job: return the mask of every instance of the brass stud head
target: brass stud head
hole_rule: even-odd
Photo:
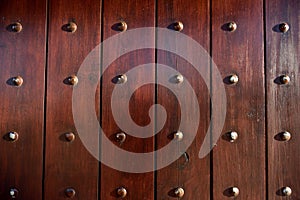
[[[230,131],[232,132],[229,132],[229,141],[231,142],[235,142],[238,138],[238,133],[234,131]]]
[[[65,191],[65,193],[66,197],[71,198],[73,198],[76,194],[76,193],[75,189],[71,188],[67,188]]]
[[[239,189],[236,187],[232,187],[231,189],[230,187],[230,192],[233,197],[237,197],[239,194]]]
[[[175,76],[176,83],[178,83],[178,84],[183,82],[184,78],[183,77],[181,74]]]
[[[17,77],[13,77],[12,80],[13,84],[18,87],[22,85],[23,83],[23,78],[20,76],[15,76]]]
[[[181,198],[184,196],[184,189],[180,187],[179,187],[177,188],[176,188],[174,192],[176,196],[176,197]]]
[[[282,194],[285,196],[290,196],[292,193],[292,189],[289,187],[286,187],[282,188]]]
[[[22,27],[21,23],[17,22],[16,22],[10,25],[10,27],[12,32],[16,32],[17,33],[21,32],[23,28]]]
[[[118,30],[122,32],[126,31],[128,27],[126,22],[125,21],[121,21],[120,23],[119,21],[117,28],[118,26]]]
[[[69,142],[71,142],[75,140],[75,134],[72,132],[68,132],[70,133],[65,133],[65,139]]]
[[[13,199],[17,198],[17,197],[19,193],[18,189],[14,188],[11,188],[9,192],[10,197]]]
[[[117,133],[116,136],[116,138],[119,143],[123,143],[126,139],[126,134],[122,132],[121,133]]]
[[[68,84],[71,85],[73,85],[74,86],[78,84],[78,77],[74,75],[73,75],[69,77],[68,77],[67,81],[68,79]]]
[[[19,133],[13,131],[8,133],[8,137],[10,141],[14,141],[18,140],[19,135],[17,134]]]
[[[178,132],[174,133],[174,139],[178,141],[181,141],[183,138],[183,133],[180,131],[176,131]]]
[[[177,31],[182,31],[184,26],[183,27],[183,23],[179,21],[178,21],[174,23],[174,30]]]
[[[279,28],[280,32],[285,33],[288,31],[289,31],[289,25],[286,23],[281,23],[279,26]]]
[[[287,75],[282,75],[280,78],[280,82],[283,84],[289,84],[290,82],[290,77]]]
[[[281,139],[284,141],[289,141],[291,139],[291,135],[288,131],[284,131],[281,135]]]
[[[234,74],[230,76],[229,79],[230,83],[232,84],[236,84],[239,80],[238,76],[235,74]]]
[[[228,31],[233,32],[237,29],[237,24],[234,22],[229,22],[227,25]]]
[[[66,31],[69,32],[73,33],[76,32],[77,28],[77,24],[73,22],[69,22],[66,26]]]
[[[117,78],[117,84],[122,84],[127,82],[127,76],[124,74],[120,75],[118,75]]]
[[[127,193],[127,190],[123,187],[121,187],[117,189],[117,194],[119,198],[123,198],[126,197]]]

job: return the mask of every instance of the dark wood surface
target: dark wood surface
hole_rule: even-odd
[[[264,77],[263,24],[263,5],[261,0],[246,1],[230,0],[225,2],[214,0],[212,2],[212,57],[218,67],[222,77],[225,79],[232,74],[237,74],[240,80],[236,85],[224,84],[227,96],[227,113],[222,135],[213,151],[213,198],[218,200],[223,199],[228,199],[228,189],[234,186],[239,188],[241,194],[235,199],[265,199],[265,183],[266,179],[265,170],[265,102]],[[230,131],[236,131],[239,135],[238,139],[232,143],[226,140],[226,133]],[[226,31],[224,24],[233,21],[237,23],[237,29],[233,32]],[[213,78],[213,85],[217,85],[216,81],[221,81]],[[214,70],[213,76],[214,78],[216,72]]]
[[[154,137],[144,138],[132,137],[130,133],[126,133],[126,140],[120,145],[115,138],[116,134],[124,131],[116,123],[112,115],[111,104],[118,106],[116,109],[121,113],[129,109],[130,114],[135,123],[141,126],[147,126],[150,122],[149,109],[154,103],[155,88],[154,85],[146,85],[136,90],[133,95],[130,101],[129,107],[124,107],[120,106],[121,101],[125,101],[122,96],[117,99],[112,100],[111,95],[115,86],[114,79],[117,75],[125,74],[129,70],[142,64],[154,63],[154,49],[134,51],[127,54],[116,59],[103,74],[102,79],[102,127],[106,135],[114,145],[131,152],[141,153],[152,152],[154,149]],[[128,27],[127,31],[142,27],[154,27],[155,13],[155,5],[153,0],[130,0],[125,2],[120,0],[114,1],[105,1],[103,5],[103,41],[119,33],[124,35],[116,29],[116,25],[121,21],[126,22]],[[127,195],[124,199],[142,199],[146,200],[154,198],[154,172],[144,173],[130,173],[122,172],[102,164],[101,167],[101,184],[100,188],[101,198],[106,200],[117,198],[116,190],[120,187],[124,187],[127,191]],[[104,52],[110,56],[116,55],[121,49],[125,49],[124,42],[120,41],[113,46],[104,46]],[[117,160],[122,158],[117,156],[116,152],[109,152],[102,149],[102,154],[111,155],[112,163],[117,162]],[[155,64],[152,64],[152,67],[149,67],[144,75],[150,77],[154,81]],[[128,77],[128,79],[133,78],[143,80],[143,76]],[[147,39],[154,44],[154,31],[153,36]],[[118,114],[124,117],[124,121],[129,120],[125,115]],[[133,36],[132,43],[138,46]],[[125,84],[135,84],[129,80]],[[154,126],[151,127],[153,133]],[[137,159],[135,162],[139,162]]]
[[[1,135],[0,146],[0,199],[10,199],[10,189],[15,188],[19,190],[18,199],[42,199],[42,183],[43,161],[43,133],[44,101],[44,89],[45,59],[46,55],[45,48],[46,41],[45,37],[46,33],[45,27],[46,11],[46,5],[45,1],[0,1],[0,8],[1,17],[0,22],[0,95],[1,99],[0,108],[0,131]],[[14,76],[21,76],[25,82],[19,87],[12,86],[11,81]],[[20,33],[12,32],[9,26],[16,22],[22,23],[23,28]],[[9,131],[16,131],[19,135],[18,141],[10,142],[7,137]]]
[[[163,169],[157,171],[157,183],[156,187],[157,193],[157,199],[174,199],[174,189],[181,186],[185,192],[183,199],[209,199],[210,193],[210,155],[200,160],[198,154],[204,137],[208,129],[209,117],[209,92],[202,77],[192,65],[178,55],[173,54],[169,52],[157,50],[157,63],[169,66],[178,71],[178,73],[184,76],[184,81],[190,83],[196,94],[199,103],[200,111],[200,120],[196,138],[186,152],[189,159],[187,163],[183,154],[179,159]],[[183,23],[183,29],[181,33],[186,35],[195,40],[209,53],[209,6],[208,1],[186,1],[176,0],[171,2],[166,0],[160,0],[157,5],[157,26],[161,28],[168,28],[174,32],[173,22],[179,21]],[[192,95],[192,91],[182,91],[185,95],[184,103],[179,101],[173,93],[172,89],[158,84],[157,91],[157,103],[162,105],[166,110],[168,116],[164,128],[156,135],[157,149],[160,149],[167,145],[173,139],[172,136],[180,127],[180,123],[186,123],[181,120],[181,108],[180,104],[189,104],[192,108],[197,106],[189,103]],[[171,81],[172,75],[164,71],[157,74],[158,79],[164,76],[169,76]],[[180,48],[190,51],[188,46],[182,43],[175,47]],[[209,64],[204,75],[209,76]],[[195,56],[202,52],[189,52]],[[183,132],[183,138],[187,137],[188,132]],[[178,84],[178,91],[182,90],[182,85]],[[192,113],[187,114],[192,116]],[[161,37],[159,34],[157,37]],[[159,159],[157,162],[160,163]]]
[[[77,73],[80,65],[91,50],[99,44],[100,40],[100,12],[101,10],[100,1],[96,0],[78,1],[69,0],[65,1],[54,1],[49,1],[48,59],[47,83],[46,143],[45,158],[45,199],[65,199],[65,189],[70,188],[74,188],[76,193],[74,199],[97,199],[98,191],[97,187],[98,183],[98,161],[90,155],[83,145],[76,131],[74,124],[72,110],[72,94],[73,86],[63,83],[66,78]],[[71,21],[75,22],[79,28],[74,33],[63,31],[62,27]],[[69,142],[65,139],[64,134],[72,131],[75,135],[75,141]],[[99,89],[95,96],[99,95]],[[97,105],[96,110],[100,108]]]
[[[292,194],[288,199],[299,199],[300,191],[299,174],[299,166],[300,162],[299,155],[299,145],[300,139],[298,135],[300,130],[299,117],[300,108],[299,101],[300,96],[299,65],[300,42],[299,39],[299,28],[300,2],[296,0],[287,1],[279,0],[272,1],[266,0],[266,76],[267,98],[267,112],[268,148],[268,193],[269,199],[287,199],[286,197],[282,196],[281,189],[287,186],[292,189]],[[278,77],[285,74],[289,76],[291,80],[289,84],[285,85],[278,84]],[[287,131],[291,133],[291,139],[288,141],[279,141],[278,137],[282,131]],[[282,33],[278,31],[278,25],[284,22],[288,23],[290,28],[288,32]]]
[[[300,130],[299,117],[300,107],[298,101],[300,97],[299,86],[299,20],[300,0],[230,0],[226,1],[158,0],[103,1],[99,0],[74,1],[0,0],[0,134],[0,199],[11,199],[9,192],[13,187],[20,191],[16,199],[32,200],[47,199],[51,200],[66,199],[66,189],[73,188],[76,193],[73,199],[96,200],[119,199],[116,192],[118,187],[125,187],[127,192],[126,200],[176,199],[174,189],[181,186],[185,192],[183,199],[191,200],[200,199],[230,199],[229,189],[234,186],[239,188],[240,194],[235,199],[247,200],[276,199],[299,199],[300,195],[298,145],[300,141],[297,135]],[[122,107],[123,97],[112,100],[112,91],[116,85],[114,81],[117,75],[125,74],[139,65],[156,62],[170,66],[184,76],[184,81],[190,83],[196,94],[200,108],[200,120],[196,138],[191,145],[181,157],[168,166],[157,171],[145,173],[132,173],[122,172],[97,161],[84,146],[75,128],[72,110],[72,94],[74,86],[66,84],[69,76],[76,75],[80,66],[91,50],[101,42],[117,34],[125,34],[116,29],[119,21],[126,21],[129,31],[142,27],[159,27],[174,31],[173,23],[180,20],[184,26],[181,32],[195,40],[211,55],[219,70],[223,80],[217,80],[215,76],[217,72],[208,66],[204,74],[213,86],[208,89],[203,78],[188,61],[179,56],[163,50],[147,49],[133,51],[118,58],[112,62],[104,73],[101,80],[98,84],[95,95],[95,112],[107,138],[117,147],[130,152],[145,153],[160,149],[169,144],[182,121],[179,101],[170,89],[161,85],[147,84],[137,89],[132,96],[128,107]],[[159,118],[158,113],[148,113],[154,103],[162,105],[167,111],[167,120],[163,128],[155,137],[139,138],[127,134],[126,140],[121,145],[115,138],[116,133],[124,131],[116,122],[111,109],[112,104],[121,112],[117,113],[126,120],[124,112],[128,110],[133,121],[141,127],[151,124],[150,132],[156,133]],[[227,112],[225,124],[221,135],[212,153],[201,159],[197,156],[212,119],[212,139],[217,133],[214,121],[219,113],[212,113],[210,94],[218,96],[213,87],[224,83],[226,92]],[[139,74],[133,78],[138,81],[145,79],[156,81],[164,75],[154,63],[146,69],[146,74]],[[126,41],[120,41],[104,49],[103,55],[113,56],[126,48]],[[100,154],[110,156],[112,163],[117,163],[120,158],[116,152],[101,148]],[[13,85],[12,78],[19,75],[25,80],[20,88]],[[226,135],[231,131],[236,131],[240,137],[232,144]],[[73,33],[66,31],[66,24],[72,21],[78,25],[77,30]],[[225,24],[231,21],[237,22],[237,31],[229,32]],[[21,23],[23,28],[20,33],[13,32],[10,25],[16,22]],[[280,141],[280,134],[284,131],[290,132],[292,137],[290,141]],[[180,43],[176,48],[183,49],[193,55],[197,56],[190,46]],[[284,22],[288,23],[290,30],[284,34],[279,31],[279,24]],[[228,77],[233,74],[237,74],[240,81],[236,84],[228,84]],[[12,130],[19,134],[18,140],[14,142],[9,141],[8,134]],[[282,188],[286,186],[292,188],[292,196],[283,197]],[[280,84],[280,76],[287,74],[291,80],[289,84]],[[66,141],[65,134],[71,132],[75,133],[75,140],[71,142]],[[148,161],[154,166],[162,161],[159,156]],[[146,40],[154,45],[158,36],[154,34]],[[185,103],[189,104],[191,92],[185,91],[186,96]],[[94,141],[102,145],[103,138],[95,137]],[[138,38],[133,38],[132,44],[140,46]],[[130,79],[127,83],[131,89],[135,85]],[[90,116],[82,120],[87,123],[92,122]],[[84,111],[85,106],[78,108],[78,114]],[[85,95],[78,97],[80,102],[85,100]],[[182,91],[182,85],[178,84],[178,91]],[[183,132],[185,138],[189,133]]]

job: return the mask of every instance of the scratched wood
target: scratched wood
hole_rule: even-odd
[[[212,56],[224,80],[224,85],[227,96],[227,114],[222,134],[213,152],[213,199],[227,199],[232,196],[231,187],[235,187],[239,188],[239,194],[235,199],[265,199],[266,188],[265,159],[265,101],[264,78],[263,19],[263,2],[260,0],[244,1],[230,0],[225,3],[221,1],[212,0]],[[230,142],[227,133],[235,130],[238,134],[238,139],[234,142]],[[237,84],[229,84],[228,77],[232,74],[238,74],[239,80]],[[237,28],[234,32],[230,32],[226,24],[232,21],[236,22]],[[213,87],[219,83],[215,78],[216,71],[213,71]],[[219,113],[212,113],[213,116]],[[216,127],[213,127],[213,134]]]
[[[295,0],[288,1],[278,0],[273,1],[267,0],[265,9],[266,17],[266,77],[267,99],[267,112],[268,148],[268,199],[300,199],[300,193],[299,172],[299,167],[300,160],[298,155],[300,138],[297,136],[300,129],[299,121],[300,105],[299,107],[300,92],[299,88],[300,84],[299,77],[299,54],[300,50],[299,39],[299,28],[300,2]],[[285,33],[279,32],[279,24],[284,23],[288,23],[290,29]],[[282,192],[282,187],[290,187],[292,190],[292,195],[286,198]],[[282,141],[281,134],[285,131],[291,132],[291,139],[288,141]],[[290,78],[290,83],[285,85],[280,83],[280,77],[287,74]]]

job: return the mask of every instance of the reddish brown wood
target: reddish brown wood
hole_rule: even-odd
[[[296,0],[287,1],[279,0],[272,1],[267,0],[265,9],[266,17],[266,59],[267,63],[266,70],[267,104],[267,110],[268,116],[267,120],[268,140],[268,168],[269,172],[268,179],[268,189],[269,199],[286,199],[281,192],[282,187],[289,186],[292,190],[292,195],[288,199],[299,199],[300,192],[299,173],[299,166],[300,162],[299,155],[299,145],[300,139],[298,135],[300,129],[299,118],[300,108],[299,101],[300,97],[299,64],[299,55],[300,51],[299,38],[299,19],[300,2]],[[287,131],[291,133],[291,140],[287,141],[280,141],[278,137],[282,131]],[[279,77],[284,74],[288,75],[291,80],[289,84],[285,85],[278,84]],[[278,25],[284,22],[288,23],[290,28],[288,32],[284,33],[279,32]]]
[[[240,193],[236,199],[265,199],[265,193],[265,116],[264,111],[265,95],[264,91],[263,42],[263,5],[261,0],[244,1],[232,0],[224,2],[216,0],[212,0],[212,56],[223,78],[227,95],[227,115],[223,130],[222,135],[213,151],[213,198],[218,200],[223,199],[227,199],[230,194],[230,188],[234,186],[239,188]],[[226,133],[230,131],[236,131],[239,135],[237,141],[232,143],[227,140]],[[237,74],[239,78],[239,82],[235,85],[228,84],[227,79],[232,74]],[[237,29],[233,32],[228,31],[225,24],[232,21],[237,22]],[[217,85],[217,80],[213,78],[213,85]],[[215,77],[216,71],[213,71],[213,77]],[[214,133],[215,127],[212,128]]]
[[[209,155],[202,159],[199,159],[198,154],[205,135],[208,128],[210,112],[209,107],[209,91],[201,75],[196,71],[192,65],[178,55],[175,55],[169,52],[159,50],[157,53],[157,63],[164,64],[171,67],[184,76],[184,81],[188,81],[194,90],[198,99],[200,110],[200,120],[196,138],[186,152],[189,159],[187,163],[183,155],[176,161],[170,165],[158,171],[157,172],[157,199],[174,199],[174,189],[178,187],[183,187],[185,193],[182,199],[209,199],[210,193],[210,157]],[[192,1],[173,0],[175,1],[160,0],[157,5],[158,27],[174,30],[173,23],[179,21],[183,23],[183,29],[181,33],[185,34],[195,40],[205,49],[209,52],[209,5],[208,1]],[[180,124],[181,112],[180,103],[188,103],[192,95],[191,91],[180,91],[187,95],[183,102],[177,102],[179,101],[169,88],[161,86],[157,86],[157,103],[165,107],[168,117],[164,127],[158,134],[156,140],[158,149],[162,148],[172,140],[172,134],[178,130]],[[178,44],[178,48],[182,48],[190,51],[189,47],[184,44]],[[206,68],[205,76],[209,77],[209,64]],[[178,91],[182,90],[181,84],[178,84]],[[189,52],[196,56],[198,52]],[[190,133],[183,133],[184,138]]]
[[[299,82],[299,19],[300,2],[296,0],[265,0],[265,11],[262,0],[229,0],[225,3],[217,0],[208,1],[176,0],[150,0],[108,1],[102,2],[98,0],[74,1],[1,0],[0,7],[0,96],[2,97],[0,107],[0,134],[0,199],[10,199],[9,194],[10,188],[18,195],[16,199],[44,199],[52,200],[69,198],[78,199],[117,199],[119,195],[126,195],[125,199],[141,200],[162,199],[175,199],[174,189],[181,186],[185,193],[182,199],[227,199],[230,195],[229,189],[233,186],[239,187],[240,193],[236,199],[285,199],[281,189],[286,186],[292,188],[292,194],[288,199],[299,199],[299,138],[297,134],[300,128],[298,115],[300,108],[298,101],[300,97]],[[140,153],[150,152],[163,148],[172,140],[172,134],[178,130],[181,114],[179,102],[175,95],[167,88],[162,86],[145,85],[137,89],[132,97],[128,108],[121,107],[122,97],[111,101],[112,92],[115,86],[114,78],[142,64],[158,62],[176,69],[193,88],[198,98],[200,109],[200,123],[195,141],[185,153],[188,158],[187,163],[184,155],[170,165],[155,172],[137,174],[118,171],[98,162],[84,147],[75,127],[72,112],[72,92],[77,80],[73,77],[90,51],[100,43],[101,27],[103,40],[120,33],[117,24],[121,21],[127,22],[127,31],[142,27],[157,27],[173,29],[174,22],[179,21],[183,23],[182,33],[194,39],[209,52],[211,48],[213,58],[220,71],[227,94],[227,115],[222,134],[213,152],[212,161],[209,155],[202,159],[197,157],[211,119],[213,123],[219,113],[211,113],[210,93],[202,77],[187,60],[171,53],[161,50],[147,49],[135,51],[116,59],[105,72],[95,94],[95,111],[106,135],[114,145],[131,152]],[[144,139],[131,136],[127,133],[124,142],[120,145],[116,134],[124,131],[115,122],[111,109],[112,102],[120,111],[129,109],[132,118],[140,127],[150,124],[149,108],[155,103],[161,104],[167,110],[168,117],[163,129],[156,136]],[[120,50],[126,48],[122,41],[104,49],[104,54],[115,55]],[[158,70],[153,63],[147,70],[147,76],[154,80],[162,74],[155,74]],[[221,83],[215,78],[216,70],[211,73],[208,65],[205,75],[211,76],[213,88]],[[239,135],[237,141],[230,143],[226,134],[230,131],[236,131]],[[293,137],[288,141],[280,141],[280,134],[284,131],[289,131]],[[238,84],[228,84],[228,76],[236,73],[239,78]],[[101,153],[110,156],[112,161],[120,159],[116,152],[108,152],[102,149]],[[231,21],[237,22],[237,29],[231,33],[225,24]],[[280,76],[286,74],[292,79],[287,85],[280,84]],[[290,28],[288,32],[281,34],[279,24],[287,22]],[[9,131],[15,131],[17,138],[16,142],[9,141]],[[176,47],[191,51],[191,47],[181,44]],[[266,46],[265,73],[264,71],[264,42]],[[136,78],[141,81],[145,78],[145,74],[139,74]],[[263,26],[265,22],[266,41],[263,40]],[[154,44],[156,39],[154,35],[147,39]],[[46,41],[48,46],[48,64],[46,61]],[[45,68],[47,63],[47,83],[45,81]],[[267,142],[265,138],[265,121],[267,126]],[[137,39],[133,37],[132,43],[138,46]],[[153,166],[161,161],[152,159]],[[212,35],[210,35],[210,20],[212,20]],[[69,27],[65,25],[71,21],[75,23]],[[186,94],[186,102],[189,102],[190,94]],[[20,81],[15,83],[13,77],[18,77]],[[44,108],[46,104],[46,119],[44,119]],[[212,126],[212,133],[215,134],[216,127]],[[49,20],[46,15],[48,2]],[[86,100],[84,94],[79,101]],[[45,157],[45,162],[43,178],[43,161]],[[48,38],[47,42],[46,32],[48,26]],[[263,22],[263,11],[266,17]],[[179,83],[178,92],[182,89]],[[18,25],[13,29],[12,24]],[[91,120],[86,118],[87,124]],[[153,125],[152,132],[156,132]],[[97,142],[99,138],[93,138]]]
[[[139,65],[149,63],[154,63],[154,48],[147,50],[141,50],[132,52],[119,58],[112,63],[104,73],[102,80],[102,126],[105,133],[112,143],[111,145],[116,145],[125,150],[138,153],[147,152],[152,152],[154,149],[154,141],[153,137],[145,139],[130,136],[127,132],[126,140],[120,145],[116,138],[116,134],[123,131],[116,123],[112,115],[111,104],[115,102],[118,110],[129,110],[133,120],[140,126],[144,126],[150,123],[150,120],[148,112],[150,107],[154,104],[154,85],[146,85],[137,89],[131,99],[129,107],[122,108],[119,103],[123,101],[122,97],[111,102],[111,95],[115,84],[112,80],[117,76],[125,73],[129,70]],[[154,27],[155,6],[154,1],[131,0],[126,2],[119,0],[114,1],[105,1],[103,5],[103,41],[121,32],[117,29],[118,22],[123,21],[127,23],[127,31],[142,27]],[[139,174],[128,173],[115,170],[102,164],[101,169],[101,186],[100,191],[101,195],[101,199],[117,199],[117,189],[123,186],[127,191],[127,196],[123,199],[142,199],[146,200],[153,199],[154,193],[154,172]],[[104,53],[114,56],[121,48],[126,48],[121,41],[114,46],[110,46],[104,49]],[[112,162],[116,161],[121,158],[114,152],[107,152],[103,148],[101,154],[111,155]],[[154,64],[147,69],[147,76],[153,77],[154,82]],[[154,43],[154,32],[153,37],[146,38]],[[134,37],[132,37],[132,43],[138,46]],[[143,76],[136,77],[143,80]],[[129,120],[125,118],[123,120]],[[134,162],[140,162],[138,160]]]
[[[45,53],[45,36],[46,2],[37,0],[9,1],[0,1],[0,11],[1,15],[0,24],[0,94],[1,98],[0,111],[0,131],[1,135],[0,144],[0,199],[10,199],[9,192],[12,187],[18,190],[18,199],[31,199],[35,200],[42,199],[43,144],[44,94]],[[12,32],[9,25],[18,22],[22,25],[22,30],[18,33]],[[12,78],[20,75],[23,79],[23,84],[18,87],[12,85]],[[11,131],[16,131],[19,136],[15,142],[9,142],[7,135]]]
[[[74,126],[72,111],[72,88],[77,86],[68,85],[67,80],[68,77],[77,73],[80,65],[88,54],[100,41],[100,20],[101,2],[97,0],[88,0],[83,2],[70,0],[64,1],[49,1],[49,20],[48,59],[47,82],[47,107],[46,130],[46,151],[45,155],[46,159],[45,170],[45,199],[65,199],[66,195],[65,190],[72,187],[75,191],[74,199],[97,199],[98,171],[98,161],[90,155],[83,145]],[[74,33],[66,31],[66,25],[70,22],[75,22],[77,25],[77,29]],[[66,140],[65,133],[73,132],[76,135],[74,141],[70,142]],[[97,102],[96,110],[98,113],[99,107]],[[95,96],[99,96],[99,89]]]

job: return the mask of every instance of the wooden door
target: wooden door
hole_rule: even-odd
[[[300,0],[205,0],[201,1],[189,0],[87,0],[83,1],[75,0],[1,0],[0,5],[0,167],[0,199],[49,200],[65,199],[110,200],[116,199],[137,200],[149,200],[184,199],[188,200],[231,199],[251,200],[272,199],[300,199],[299,166],[299,102],[300,97],[299,66],[299,30]],[[83,86],[87,90],[96,88],[92,96],[73,94]],[[81,132],[76,116],[82,116],[80,123],[89,126],[91,131]],[[94,71],[80,74],[83,63],[90,65]],[[176,146],[166,154],[160,154],[160,150],[172,144]],[[91,115],[83,115],[91,102]],[[219,117],[224,114],[226,119],[223,127]],[[184,148],[189,137],[193,139],[188,148]],[[139,160],[132,160],[133,156],[145,156]],[[226,95],[219,93],[219,87],[224,88]],[[200,52],[193,47],[194,42],[200,47]],[[202,148],[207,148],[204,156],[200,153]],[[160,165],[171,158],[175,158],[165,165]],[[195,63],[192,58],[202,58]],[[92,123],[97,118],[97,128]],[[85,61],[92,55],[92,62]],[[90,148],[87,138],[94,147]],[[80,104],[74,108],[74,101]],[[192,130],[184,128],[195,126]]]
[[[0,108],[0,131],[1,135],[0,146],[0,199],[6,199],[14,198],[23,199],[42,199],[43,183],[43,162],[44,120],[44,99],[46,44],[46,2],[37,0],[31,1],[5,1],[0,1],[0,11],[1,15],[0,24],[0,92],[1,99]]]

